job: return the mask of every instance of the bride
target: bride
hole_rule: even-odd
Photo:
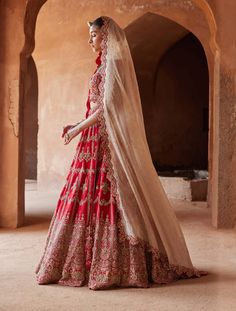
[[[103,16],[89,23],[89,42],[94,52],[98,53],[96,60],[96,69],[90,80],[88,96],[86,105],[87,109],[85,118],[75,125],[64,126],[62,135],[65,145],[81,133],[74,157],[50,224],[44,251],[36,270],[36,277],[38,284],[55,283],[70,286],[81,286],[86,285],[91,289],[100,289],[116,286],[150,287],[154,283],[162,284],[185,278],[198,277],[208,273],[197,269],[192,264],[182,231],[153,165],[146,138],[139,91],[129,47],[124,32],[113,19]]]

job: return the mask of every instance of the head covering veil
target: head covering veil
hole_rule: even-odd
[[[116,199],[125,231],[133,242],[143,241],[152,248],[165,253],[168,257],[169,263],[175,265],[193,269],[193,267],[183,234],[173,209],[167,197],[153,164],[146,137],[139,90],[131,54],[124,31],[118,25],[114,20],[106,16],[102,16],[104,24],[101,28],[103,37],[101,58],[102,62],[101,74],[102,80],[99,87],[100,93],[98,104],[99,109],[98,118],[105,144],[107,158],[108,176],[111,182],[112,193]]]

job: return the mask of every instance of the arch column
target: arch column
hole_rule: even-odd
[[[0,140],[1,144],[0,151],[0,198],[1,202],[0,215],[0,227],[18,228],[24,224],[24,157],[23,126],[24,122],[23,117],[25,87],[24,83],[27,71],[28,60],[34,48],[34,32],[36,19],[40,8],[46,1],[9,0],[0,2],[0,39],[1,43],[0,50],[0,72],[1,76],[0,85],[0,99],[1,103],[0,112]]]
[[[23,200],[24,192],[18,187],[21,183],[21,178],[19,174],[20,153],[19,110],[19,57],[24,41],[24,36],[23,29],[26,1],[8,0],[10,1],[0,1],[0,39],[1,43],[0,48],[0,100],[1,104],[0,113],[0,173],[0,199],[1,203],[0,212],[0,227],[10,227],[15,228],[23,224],[24,218]]]

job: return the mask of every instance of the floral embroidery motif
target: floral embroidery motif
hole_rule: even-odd
[[[97,289],[106,288],[112,286],[123,286],[150,287],[152,283],[165,284],[183,278],[196,277],[200,276],[198,271],[187,269],[183,267],[170,265],[167,256],[152,248],[143,241],[136,240],[132,241],[124,232],[122,224],[120,220],[119,213],[116,214],[117,219],[116,223],[111,224],[108,216],[104,219],[98,219],[94,213],[92,219],[90,226],[86,226],[84,217],[76,218],[73,222],[69,213],[65,218],[58,220],[55,214],[52,220],[43,258],[36,269],[38,284],[58,283],[62,285],[75,286],[82,286],[87,285],[92,289]]]
[[[86,161],[90,161],[92,159],[96,160],[95,156],[91,153],[87,151],[88,152],[82,152],[84,151],[80,152],[79,156],[79,160],[82,161],[84,159]]]
[[[106,206],[110,204],[111,204],[111,198],[108,200],[100,199],[97,197],[94,201],[94,203],[97,203],[101,206]]]
[[[81,137],[81,141],[88,141],[86,142],[91,141],[93,140],[93,141],[97,140],[97,136],[95,135],[93,135],[89,137]]]
[[[105,194],[109,191],[110,191],[109,183],[105,181],[105,183],[104,181],[101,185],[101,188],[104,194]]]

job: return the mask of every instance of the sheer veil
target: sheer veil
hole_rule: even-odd
[[[103,33],[102,50],[102,80],[100,84],[99,113],[99,120],[101,127],[101,134],[104,138],[107,157],[106,161],[109,169],[109,177],[112,187],[112,192],[116,199],[126,233],[134,243],[141,240],[151,247],[165,253],[168,257],[169,263],[174,265],[183,266],[190,269],[194,269],[188,251],[183,234],[173,209],[168,199],[154,167],[147,142],[138,85],[131,55],[124,31],[118,25],[113,19],[103,16],[104,24],[101,29]]]

